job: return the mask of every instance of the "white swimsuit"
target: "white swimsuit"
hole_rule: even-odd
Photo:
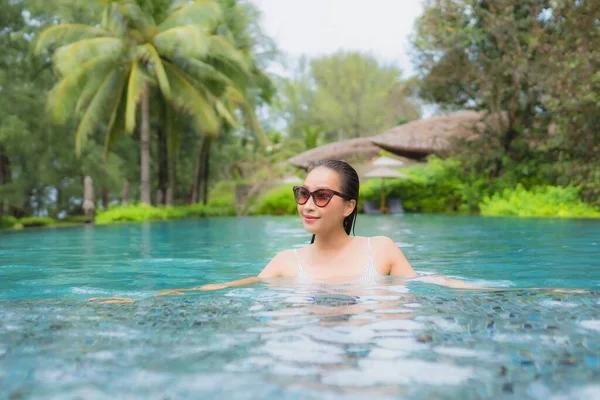
[[[377,280],[381,277],[374,262],[371,252],[370,238],[371,237],[367,238],[368,248],[368,264],[366,270],[363,274],[356,278],[348,282],[341,284],[346,286],[349,285],[364,284],[371,283]],[[309,279],[300,262],[300,260],[296,249],[294,249],[295,256],[298,262],[297,267],[297,277],[300,279],[305,280]]]

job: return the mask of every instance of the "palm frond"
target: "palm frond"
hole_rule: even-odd
[[[219,117],[223,119],[228,124],[233,128],[237,128],[238,124],[236,119],[233,114],[235,110],[231,110],[221,101],[215,98],[215,109]]]
[[[35,44],[34,50],[35,54],[39,54],[51,46],[63,45],[86,38],[90,38],[106,36],[110,36],[110,33],[101,28],[91,26],[82,24],[62,24],[60,25],[52,26],[41,33]]]
[[[98,37],[80,40],[71,44],[63,46],[56,50],[54,57],[55,66],[60,75],[67,75],[76,70],[83,63],[94,58],[105,56],[109,54],[117,55],[122,53],[125,47],[124,42],[120,39],[112,37]]]
[[[115,36],[119,37],[124,36],[127,30],[127,20],[119,10],[117,4],[111,1],[105,7],[103,11],[101,22],[101,27],[110,32]]]
[[[127,95],[125,117],[125,129],[127,133],[133,133],[136,125],[136,113],[137,105],[144,91],[146,80],[142,73],[138,62],[134,62],[130,71],[127,89]]]
[[[117,3],[117,7],[121,14],[129,20],[130,26],[141,32],[146,39],[150,39],[157,31],[157,27],[152,15],[144,11],[135,1],[130,0],[126,0],[121,2]]]
[[[174,65],[168,62],[164,62],[165,69],[169,78],[171,84],[172,94],[170,101],[176,109],[184,112],[190,115],[194,121],[197,132],[218,132],[219,122],[211,103],[197,90],[185,74]]]
[[[205,62],[193,58],[175,57],[170,60],[170,61],[182,70],[188,75],[194,79],[205,82],[206,81],[212,81],[227,85],[234,85],[233,81],[230,78],[213,66]]]
[[[246,102],[242,105],[242,111],[244,115],[244,118],[249,129],[251,131],[262,146],[265,147],[269,145],[270,141],[265,132],[256,115],[254,107],[250,103]]]
[[[254,106],[250,100],[239,90],[233,87],[228,87],[226,97],[227,101],[233,103],[242,111],[246,125],[250,131],[251,131],[262,146],[267,146],[270,142],[270,141],[265,132],[256,115]]]
[[[122,106],[123,100],[126,96],[128,90],[125,79],[123,79],[120,94],[114,104],[107,128],[104,151],[104,159],[107,160],[110,150],[116,141],[117,137],[124,130],[125,116],[125,107]]]
[[[170,85],[163,65],[163,61],[159,55],[155,47],[151,43],[147,43],[138,47],[138,54],[141,59],[148,64],[150,72],[153,72],[157,80],[162,93],[167,99],[170,95]]]
[[[114,57],[109,56],[107,57],[95,58],[81,65],[79,69],[61,79],[52,89],[48,95],[47,109],[54,122],[61,124],[65,123],[68,118],[72,113],[80,97],[85,86],[86,79],[91,75],[102,75],[102,72],[107,70],[114,66]]]
[[[204,26],[210,29],[215,26],[222,17],[221,9],[215,1],[211,0],[197,0],[190,4],[182,4],[173,9],[168,17],[163,22],[159,24],[158,29],[161,32],[177,27],[188,25],[193,25]]]
[[[112,70],[106,77],[94,96],[83,117],[79,125],[76,135],[76,154],[81,155],[81,149],[87,139],[88,135],[94,131],[106,118],[117,96],[121,94],[121,89],[127,76],[122,71],[116,70]]]
[[[249,64],[241,52],[237,49],[233,43],[221,36],[215,35],[208,36],[209,46],[209,52],[210,56],[215,58],[230,65],[230,66],[240,70],[246,74],[250,75]]]
[[[269,75],[265,72],[255,67],[251,75],[251,85],[256,88],[260,90],[259,96],[264,102],[269,103],[271,102],[276,92],[276,86]]]
[[[92,100],[98,89],[102,84],[106,76],[111,70],[115,69],[115,65],[111,63],[98,63],[94,68],[89,70],[90,72],[85,74],[87,75],[81,79],[84,81],[82,90],[81,90],[75,106],[75,113],[78,113],[87,108]]]
[[[209,50],[206,31],[199,26],[191,25],[186,25],[168,29],[157,34],[153,38],[152,43],[161,55],[169,57],[176,56],[194,58],[201,58],[205,56]]]

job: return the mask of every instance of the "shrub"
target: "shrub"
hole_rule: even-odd
[[[68,215],[63,218],[57,221],[57,223],[63,223],[67,224],[68,223],[77,224],[81,224],[85,223],[87,219],[85,215]]]
[[[25,217],[18,220],[19,224],[26,228],[33,227],[38,227],[47,226],[55,224],[55,222],[52,218],[46,217]]]
[[[170,206],[166,207],[155,207],[141,204],[137,205],[121,206],[114,207],[106,211],[100,212],[96,218],[96,223],[101,224],[120,222],[137,222],[157,220],[164,220],[188,218],[199,217],[226,216],[235,215],[235,209],[231,206],[216,205],[209,202],[208,205],[198,204],[174,207]]]
[[[489,216],[509,216],[532,217],[600,217],[600,211],[585,203],[579,197],[578,189],[571,187],[539,186],[529,191],[525,189],[523,185],[519,184],[515,189],[506,189],[502,192],[484,198],[479,207],[482,215]]]
[[[226,207],[230,207],[235,208],[235,182],[231,181],[221,181],[216,184],[209,194],[209,200],[207,206]]]
[[[0,220],[0,229],[6,229],[14,227],[18,222],[18,221],[15,217],[11,216],[3,216]]]
[[[294,185],[282,185],[268,191],[257,199],[252,211],[251,214],[258,215],[293,215],[297,213],[297,206],[294,200],[292,189]]]
[[[425,166],[418,165],[402,171],[408,176],[404,179],[384,180],[384,188],[386,199],[399,198],[402,202],[403,208],[408,212],[437,213],[458,211],[462,203],[462,183],[460,179],[462,172],[460,163],[452,159],[442,160],[433,156]],[[372,179],[361,185],[359,206],[362,210],[364,200],[370,200],[379,205],[381,197],[381,180]]]

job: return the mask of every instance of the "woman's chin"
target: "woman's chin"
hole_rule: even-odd
[[[306,223],[304,220],[303,222],[303,226],[306,231],[311,234],[317,234],[319,230],[314,224],[315,223]]]

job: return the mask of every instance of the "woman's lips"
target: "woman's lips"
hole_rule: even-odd
[[[303,218],[304,222],[308,223],[312,223],[319,219],[318,217],[303,215]]]

